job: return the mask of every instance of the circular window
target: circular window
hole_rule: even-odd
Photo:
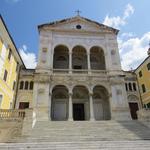
[[[77,30],[78,29],[81,29],[82,28],[81,25],[76,25]]]

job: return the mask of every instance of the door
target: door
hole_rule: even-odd
[[[103,106],[101,102],[95,102],[94,105],[94,115],[96,120],[103,120],[104,119]]]
[[[66,108],[66,103],[64,102],[55,102],[53,108],[54,106],[53,111],[53,119],[59,121],[61,121],[66,120],[67,116],[66,117],[67,112],[66,114],[67,109],[66,111],[67,106]]]
[[[85,120],[85,115],[84,108],[84,104],[73,104],[73,119],[75,120],[82,121],[80,120]]]
[[[129,103],[129,105],[131,116],[133,120],[137,119],[137,113],[135,113],[139,110],[138,105],[137,103]]]
[[[25,109],[29,108],[29,102],[20,102],[19,105],[19,109]]]

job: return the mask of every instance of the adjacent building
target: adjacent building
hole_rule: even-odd
[[[135,72],[137,76],[139,87],[141,96],[142,102],[143,107],[148,108],[150,108],[150,49],[149,47],[148,53],[148,57],[139,65],[135,71]]]
[[[14,42],[6,26],[2,17],[0,15],[0,109],[9,109],[14,107],[16,99],[16,94],[18,81],[18,77],[20,70],[20,68],[25,68],[25,67],[21,58],[18,52]]]

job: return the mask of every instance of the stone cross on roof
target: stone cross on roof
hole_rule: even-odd
[[[78,13],[77,14],[77,16],[80,16],[81,11],[79,10],[78,10],[74,12]]]

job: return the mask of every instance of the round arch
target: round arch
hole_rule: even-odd
[[[52,98],[51,103],[52,101],[51,108],[51,116],[52,120],[60,121],[67,120],[68,116],[68,101],[69,97],[68,88],[66,86],[62,85],[57,85],[53,87],[52,92]]]
[[[137,96],[133,94],[130,95],[126,98],[128,98],[128,102],[130,110],[131,118],[134,120],[136,120],[138,116],[137,117],[137,112],[139,109],[139,100],[138,96]]]
[[[86,49],[82,46],[80,45],[76,45],[78,46],[73,47],[72,52],[72,68],[75,69],[87,69],[88,68],[87,63],[87,53]]]
[[[89,91],[87,87],[83,85],[78,85],[74,86],[72,91],[73,91],[72,99],[73,105],[73,119],[76,120],[89,120],[90,116],[89,98]]]
[[[109,120],[111,119],[110,110],[109,94],[109,93],[105,87],[100,85],[96,85],[93,89],[93,99],[94,115],[96,120]]]
[[[106,69],[105,60],[105,56],[104,51],[101,47],[97,46],[93,46],[92,48],[91,46],[90,53],[90,57],[91,69],[96,70],[105,70]]]
[[[58,45],[54,48],[53,67],[55,69],[68,69],[69,67],[69,50],[67,46],[63,45]]]

